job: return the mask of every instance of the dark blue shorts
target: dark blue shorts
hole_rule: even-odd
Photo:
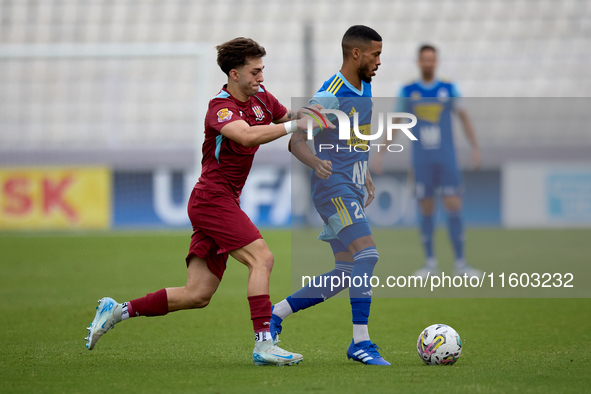
[[[461,174],[456,164],[451,163],[427,163],[416,165],[414,167],[415,194],[418,199],[433,197],[436,193],[445,196],[461,195],[463,189],[462,184]]]

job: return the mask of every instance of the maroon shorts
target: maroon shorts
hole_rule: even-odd
[[[209,270],[221,280],[226,267],[229,252],[245,246],[262,237],[259,231],[249,218],[241,209],[237,200],[230,196],[220,193],[212,193],[198,189],[193,189],[188,205],[188,212],[194,232],[191,238],[190,250],[186,258],[187,265],[193,256],[205,259]]]

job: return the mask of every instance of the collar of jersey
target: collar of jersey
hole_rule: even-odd
[[[213,98],[227,98],[232,100],[238,107],[242,107],[247,108],[251,103],[252,95],[247,102],[243,102],[237,99],[233,96],[227,91],[227,84],[224,84],[222,88],[220,93]],[[264,91],[259,85],[259,93]],[[227,94],[227,96],[224,96],[223,93]]]
[[[435,88],[440,82],[439,80],[435,78],[432,82],[427,83],[422,80],[423,79],[418,79],[416,83],[423,89],[426,90],[431,90]]]
[[[337,75],[346,85],[350,89],[354,92],[363,97],[364,85],[362,80],[362,85],[361,90],[359,90],[352,85],[342,74],[339,70],[337,73]]]

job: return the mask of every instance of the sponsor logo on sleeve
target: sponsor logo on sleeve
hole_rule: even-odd
[[[232,117],[233,113],[227,108],[223,108],[217,112],[218,120],[219,123],[229,121]]]

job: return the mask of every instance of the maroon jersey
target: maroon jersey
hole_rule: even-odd
[[[211,99],[205,119],[205,140],[203,144],[202,172],[198,182],[194,188],[212,192],[222,192],[238,199],[245,183],[253,162],[254,156],[259,147],[246,147],[222,135],[220,130],[229,123],[239,120],[245,120],[250,126],[261,125],[267,125],[285,116],[287,109],[271,94],[261,84],[257,94],[250,97],[247,102],[242,102],[231,96],[225,84],[219,94]]]

